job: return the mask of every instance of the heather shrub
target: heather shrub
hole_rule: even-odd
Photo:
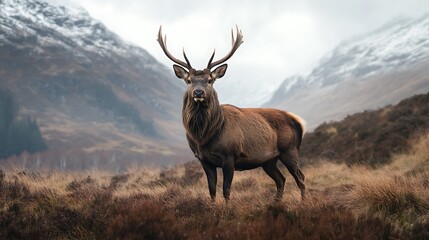
[[[256,218],[243,222],[236,221],[226,222],[214,222],[201,232],[199,238],[220,239],[385,239],[394,236],[391,225],[379,219],[372,219],[358,218],[357,220],[351,212],[331,206],[320,206],[313,208],[309,208],[289,209],[283,205],[268,205],[262,215]]]
[[[120,174],[112,177],[110,183],[109,188],[114,189],[115,189],[124,184],[127,182],[130,176],[130,174]]]
[[[170,213],[165,210],[159,202],[150,201],[150,200],[137,201],[120,200],[114,208],[113,212],[107,220],[107,230],[104,238],[111,239],[186,239],[186,235],[180,227],[180,222]]]

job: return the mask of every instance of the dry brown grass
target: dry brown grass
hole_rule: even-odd
[[[285,197],[281,203],[274,203],[275,183],[261,170],[237,172],[233,181],[231,201],[226,205],[221,197],[221,177],[218,186],[218,197],[215,203],[210,202],[205,176],[197,162],[170,169],[149,169],[135,168],[121,174],[98,171],[29,173],[18,170],[5,170],[0,173],[0,239],[20,239],[24,238],[41,239],[100,239],[198,239],[202,238],[213,239],[322,239],[375,239],[400,238],[427,239],[429,235],[429,134],[416,140],[410,153],[394,156],[392,163],[375,170],[364,166],[349,166],[345,164],[323,163],[304,168],[309,198],[305,202],[301,202],[299,191],[289,173],[282,169],[287,178]]]
[[[408,153],[395,155],[392,159],[392,163],[383,167],[386,169],[389,169],[396,172],[400,172],[404,174],[409,174],[418,173],[423,171],[427,171],[429,168],[429,134],[424,134],[419,138],[413,140],[413,147]]]

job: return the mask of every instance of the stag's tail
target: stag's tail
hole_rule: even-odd
[[[303,136],[305,132],[305,124],[306,124],[304,120],[298,116],[292,113],[288,112],[288,114],[290,117],[293,124],[292,128],[293,127],[296,133],[297,138],[298,142],[297,147],[299,151]]]

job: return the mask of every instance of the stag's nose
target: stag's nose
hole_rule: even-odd
[[[204,96],[204,91],[200,89],[197,89],[193,91],[194,97],[195,98],[203,98]]]

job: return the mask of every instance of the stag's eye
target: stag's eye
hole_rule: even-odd
[[[213,80],[209,79],[208,82],[208,84],[212,84],[213,82]]]
[[[186,80],[187,85],[188,84],[191,84],[191,80],[187,79],[189,80]]]

